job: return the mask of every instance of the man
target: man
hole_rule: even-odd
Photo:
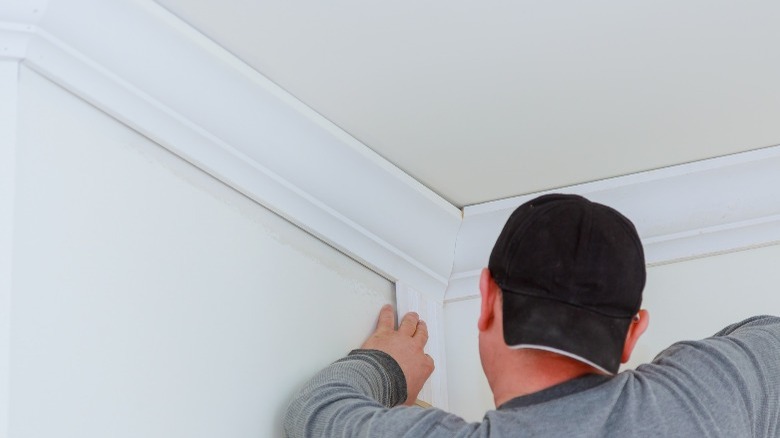
[[[357,350],[323,370],[302,389],[291,404],[284,423],[289,436],[427,437],[498,436],[601,437],[605,436],[744,437],[780,437],[780,318],[758,316],[731,326],[703,341],[677,343],[660,354],[652,363],[616,375],[620,362],[625,363],[650,320],[647,311],[640,309],[646,266],[640,241],[632,223],[615,210],[574,195],[545,195],[522,205],[512,214],[498,239],[480,279],[481,309],[478,321],[480,358],[498,409],[487,412],[481,423],[469,423],[442,410],[399,405],[412,403],[434,367],[431,359],[422,352],[427,339],[426,325],[414,314],[406,314],[395,331],[393,311],[388,307],[381,309],[376,332]]]

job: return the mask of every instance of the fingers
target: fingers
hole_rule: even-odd
[[[387,304],[380,309],[377,325],[377,331],[393,331],[395,328],[395,313],[392,306]]]
[[[408,312],[402,319],[398,329],[398,332],[407,336],[412,337],[415,333],[417,329],[419,319],[419,315],[414,312]]]
[[[421,347],[425,346],[428,340],[428,331],[427,324],[423,320],[419,320],[417,325],[416,330],[412,336],[414,340],[416,340]]]

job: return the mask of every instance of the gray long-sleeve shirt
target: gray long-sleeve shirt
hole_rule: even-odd
[[[386,354],[372,350],[356,350],[318,373],[296,396],[286,414],[285,430],[289,437],[399,437],[403,436],[416,437],[556,437],[567,436],[586,437],[625,436],[648,437],[780,437],[780,317],[761,316],[749,319],[726,328],[710,339],[677,343],[658,355],[653,362],[611,377],[590,374],[532,394],[516,398],[487,413],[481,423],[468,423],[459,417],[441,410],[416,407],[392,407],[406,399],[406,384],[398,364]]]

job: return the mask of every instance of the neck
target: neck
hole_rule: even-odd
[[[498,362],[501,368],[494,371],[488,378],[494,397],[495,406],[497,407],[513,398],[534,393],[590,373],[596,373],[595,369],[588,365],[567,357],[546,351],[526,349],[516,350],[507,350],[505,359]]]

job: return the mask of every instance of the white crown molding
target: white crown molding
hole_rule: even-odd
[[[780,242],[780,145],[753,151],[542,192],[466,207],[462,226],[457,240],[454,266],[445,300],[451,301],[478,297],[478,278],[480,271],[487,263],[491,249],[506,220],[517,206],[541,194],[555,192],[579,194],[619,210],[634,222],[642,239],[648,266],[664,264],[767,245]]]
[[[301,227],[392,280],[399,280],[442,300],[452,266],[455,240],[461,220],[461,212],[254,70],[150,0],[51,0],[30,8],[0,9],[0,21],[5,22],[1,39],[22,63]]]
[[[453,299],[476,294],[475,280],[504,221],[516,206],[539,193],[466,207],[463,213],[365,147],[355,139],[151,0],[42,0],[30,1],[12,0],[0,6],[0,57],[18,60],[121,121],[392,280],[401,281],[433,297]],[[635,221],[646,246],[648,264],[665,263],[778,242],[777,176],[778,148],[767,149],[558,189],[565,192],[579,193],[619,209]]]

